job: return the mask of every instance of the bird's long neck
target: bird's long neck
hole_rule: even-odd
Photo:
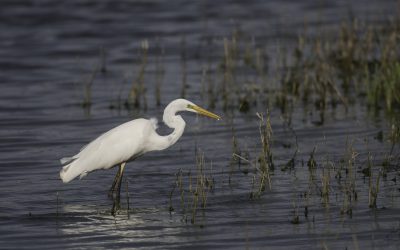
[[[164,113],[163,120],[166,125],[171,128],[174,129],[172,133],[168,135],[164,136],[158,135],[157,141],[158,141],[157,145],[154,145],[154,150],[162,150],[167,148],[171,146],[177,142],[177,141],[182,135],[184,131],[186,123],[180,115],[175,115],[175,112],[170,112],[166,109]]]

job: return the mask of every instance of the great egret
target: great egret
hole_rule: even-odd
[[[121,181],[126,163],[134,160],[145,153],[151,151],[163,150],[176,143],[178,139],[182,136],[186,124],[182,117],[176,113],[182,111],[188,111],[200,114],[216,119],[221,119],[219,116],[200,107],[185,99],[176,99],[167,105],[164,111],[163,120],[166,125],[174,130],[171,134],[164,136],[157,134],[157,118],[145,119],[141,118],[130,121],[116,127],[101,135],[97,138],[81,149],[79,153],[71,157],[67,157],[60,160],[63,167],[60,172],[60,176],[63,182],[67,183],[79,176],[82,178],[92,171],[100,169],[109,169],[115,166],[119,165],[119,170],[116,175],[109,193],[111,195],[117,190],[116,196],[119,201]]]

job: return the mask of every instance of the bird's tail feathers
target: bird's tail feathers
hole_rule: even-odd
[[[60,158],[60,163],[63,165],[70,163],[74,160],[76,159],[73,157],[65,157],[61,159]]]
[[[76,158],[71,157],[67,157],[60,160],[61,163],[67,165],[64,165],[60,172],[60,176],[61,180],[65,183],[68,183],[79,175],[81,174],[77,168],[72,166],[76,163]]]

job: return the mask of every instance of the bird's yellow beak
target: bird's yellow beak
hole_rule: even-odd
[[[195,112],[205,116],[219,120],[221,120],[221,117],[215,114],[200,107],[195,105],[188,105],[188,108],[194,110]]]

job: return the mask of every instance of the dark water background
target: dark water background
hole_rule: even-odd
[[[232,125],[241,144],[253,150],[258,141],[258,121],[254,110],[246,114],[240,113],[218,122],[190,115],[185,116],[188,125],[184,135],[175,146],[162,152],[154,152],[128,165],[122,197],[126,197],[126,182],[129,190],[129,212],[125,199],[123,203],[124,210],[115,217],[110,215],[111,202],[106,194],[116,170],[96,172],[79,181],[63,184],[59,179],[59,159],[76,153],[80,147],[101,133],[121,123],[137,117],[161,116],[165,103],[180,96],[182,81],[181,57],[183,42],[187,52],[187,98],[207,107],[200,95],[201,66],[223,53],[222,38],[231,34],[233,29],[238,28],[254,36],[272,58],[278,46],[293,44],[307,23],[309,34],[327,32],[352,16],[371,23],[380,23],[397,14],[398,1],[185,1],[16,1],[0,1],[0,249],[65,249],[69,248],[128,249],[330,249],[398,249],[400,245],[400,186],[393,180],[399,173],[389,170],[387,180],[382,180],[377,209],[368,208],[368,183],[360,176],[357,180],[359,196],[351,217],[339,213],[341,204],[332,194],[330,207],[323,206],[320,196],[310,198],[308,219],[303,214],[305,202],[298,196],[307,189],[308,174],[304,165],[314,147],[318,145],[316,159],[339,161],[345,152],[346,141],[351,140],[360,155],[359,165],[366,164],[368,151],[373,153],[375,163],[381,161],[391,145],[385,141],[378,140],[376,135],[389,128],[384,116],[370,117],[362,105],[351,106],[347,113],[341,107],[328,114],[324,126],[315,126],[313,114],[308,114],[299,107],[293,115],[292,125],[297,134],[299,147],[295,170],[287,172],[276,170],[272,178],[272,190],[267,190],[258,200],[248,198],[252,188],[252,174],[246,175],[236,169],[231,173],[229,164],[232,152]],[[214,178],[214,190],[209,193],[206,209],[198,211],[195,224],[190,223],[191,211],[182,209],[179,192],[172,194],[173,212],[169,212],[169,196],[175,184],[176,174],[181,168],[188,186],[188,171],[195,172],[195,148],[205,153],[207,174]],[[149,61],[145,76],[148,101],[147,110],[108,109],[110,105],[121,96],[125,96],[139,68],[141,43],[145,38],[150,44]],[[281,146],[293,142],[293,134],[283,123],[278,110],[271,110],[271,119],[274,135],[274,156],[278,165],[288,162],[294,149]],[[98,73],[92,87],[92,104],[89,110],[81,107],[83,85],[98,62],[101,48],[106,52],[107,73]],[[162,108],[154,105],[155,59],[162,49],[165,74],[161,90]],[[299,214],[300,224],[291,224],[296,210]],[[226,116],[218,104],[215,112]]]

